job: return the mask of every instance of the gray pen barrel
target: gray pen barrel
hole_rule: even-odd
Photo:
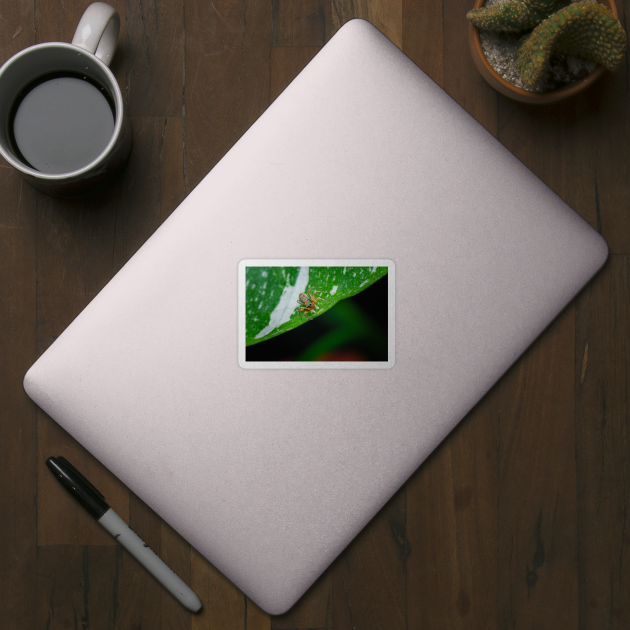
[[[97,521],[124,547],[183,605],[188,609],[194,612],[198,611],[202,606],[201,602],[194,592],[161,560],[149,546],[145,544],[118,514],[111,507]]]

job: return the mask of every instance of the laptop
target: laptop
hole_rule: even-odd
[[[603,238],[367,21],[353,20],[345,25],[30,369],[23,382],[30,397],[267,613],[280,614],[291,607],[447,435],[604,264],[609,251]],[[383,361],[329,362],[321,368],[294,360],[254,370],[240,353],[247,266],[297,268],[293,285],[302,317],[314,317],[305,297],[321,267],[388,269],[389,351]]]

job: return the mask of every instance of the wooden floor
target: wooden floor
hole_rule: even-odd
[[[479,76],[468,53],[465,15],[473,0],[211,0],[115,0],[122,19],[121,48],[112,66],[126,98],[134,132],[133,153],[124,175],[103,194],[69,202],[36,193],[3,161],[0,167],[0,626],[10,630],[125,629],[258,630],[298,628],[412,630],[441,628],[630,629],[630,286],[630,72],[626,61],[618,74],[607,76],[588,93],[564,104],[535,108],[499,97]],[[146,240],[345,21],[358,15],[371,21],[607,239],[612,254],[602,271],[446,440],[293,609],[282,617],[269,617],[224,578],[28,399],[21,386],[25,371]],[[199,615],[190,615],[69,498],[61,496],[43,462],[51,454],[64,454],[85,472],[123,517],[199,593],[205,607]],[[0,63],[29,44],[70,40],[86,2],[75,0],[0,0]],[[621,20],[630,13],[630,0],[619,4]]]

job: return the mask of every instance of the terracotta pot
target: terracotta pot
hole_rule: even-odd
[[[482,49],[478,28],[469,22],[468,27],[469,45],[473,60],[477,68],[483,77],[492,87],[505,96],[518,101],[541,104],[555,102],[567,98],[584,90],[597,81],[606,70],[601,66],[597,66],[586,78],[556,89],[541,93],[528,91],[514,85],[498,74],[489,63]],[[618,12],[614,0],[600,0],[602,5],[609,7],[618,19]],[[476,9],[483,7],[485,0],[476,0],[474,7]]]

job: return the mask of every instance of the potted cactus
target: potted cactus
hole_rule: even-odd
[[[627,43],[626,35],[617,17],[617,10],[613,0],[604,0],[606,5],[590,0],[582,0],[568,4],[565,0],[487,0],[477,0],[476,7],[467,14],[469,22],[469,40],[473,59],[482,76],[498,91],[516,100],[541,103],[559,100],[583,90],[599,78],[604,71],[618,69],[624,57]],[[511,54],[503,55],[498,63],[491,49],[497,44],[502,51],[511,49]]]

